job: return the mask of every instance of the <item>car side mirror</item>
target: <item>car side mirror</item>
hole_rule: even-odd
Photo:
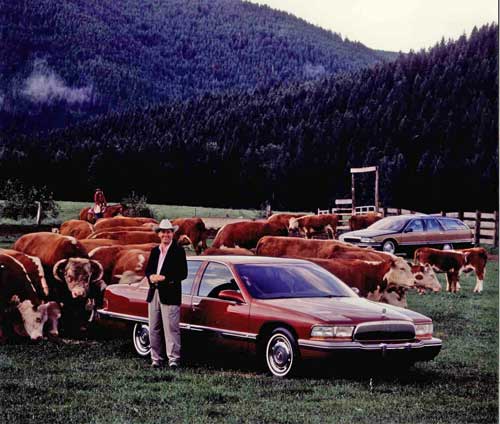
[[[241,293],[237,291],[233,290],[223,290],[218,294],[218,298],[224,300],[233,301],[237,303],[245,303],[244,299]]]
[[[357,287],[350,287],[352,291],[358,295],[359,295],[360,291]]]
[[[413,229],[412,228],[408,228],[406,229],[405,229],[404,233],[408,233],[413,232]]]

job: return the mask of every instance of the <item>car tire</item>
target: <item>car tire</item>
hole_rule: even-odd
[[[382,243],[382,251],[387,253],[394,254],[395,254],[397,246],[397,244],[394,240],[390,239],[386,240]]]
[[[295,338],[291,332],[285,328],[279,327],[274,329],[267,340],[264,353],[265,357],[265,361],[268,371],[273,375],[281,378],[293,375],[297,369],[300,360],[297,342]]]
[[[150,355],[151,348],[150,344],[149,335],[149,325],[142,323],[136,323],[133,328],[132,335],[134,347],[136,351],[141,357],[145,357]]]
[[[443,245],[442,250],[453,250],[453,245],[451,243],[447,243]]]

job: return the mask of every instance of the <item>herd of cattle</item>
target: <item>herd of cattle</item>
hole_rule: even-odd
[[[71,220],[63,223],[57,231],[32,233],[21,236],[10,249],[0,249],[0,343],[12,337],[28,337],[35,341],[46,336],[58,337],[60,327],[67,334],[76,334],[84,330],[102,301],[103,291],[107,285],[142,280],[151,248],[160,242],[154,227],[158,221],[148,218],[118,216],[99,220],[93,225],[83,220]],[[482,292],[487,253],[484,248],[444,251],[425,247],[416,250],[413,265],[400,257],[334,240],[339,218],[335,215],[317,215],[275,214],[264,221],[244,221],[228,224],[219,229],[211,246],[207,248],[208,233],[202,218],[180,218],[171,221],[180,227],[173,236],[181,246],[191,245],[196,254],[213,255],[254,255],[278,257],[304,258],[321,266],[357,290],[362,297],[406,308],[406,290],[415,289],[420,293],[441,291],[441,286],[434,272],[445,272],[447,279],[447,290],[454,293],[459,290],[459,277],[462,272],[476,271],[477,281],[474,292]],[[352,216],[351,228],[356,229],[368,225],[379,217]],[[327,240],[310,239],[320,231],[329,235]]]

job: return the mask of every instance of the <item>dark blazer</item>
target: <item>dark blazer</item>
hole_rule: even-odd
[[[153,298],[156,288],[159,292],[159,296],[161,304],[174,305],[180,305],[182,292],[181,287],[181,281],[187,277],[187,264],[185,252],[183,248],[178,246],[174,240],[168,251],[161,269],[160,274],[165,276],[165,280],[153,285],[149,278],[151,274],[156,274],[160,252],[159,246],[152,249],[150,255],[148,263],[146,267],[145,274],[148,279],[150,287],[147,296],[147,302],[151,302]]]

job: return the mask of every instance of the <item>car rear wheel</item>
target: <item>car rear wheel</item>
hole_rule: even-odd
[[[385,240],[382,245],[382,250],[387,253],[394,254],[396,251],[397,244],[396,243],[394,240]]]
[[[450,243],[446,243],[448,244],[444,244],[442,249],[445,250],[453,250],[453,245]]]
[[[265,357],[268,370],[275,376],[280,377],[284,377],[292,375],[298,367],[299,357],[298,349],[296,340],[289,330],[280,327],[273,330],[266,344],[265,353]]]
[[[136,351],[140,356],[144,357],[149,355],[151,350],[149,336],[149,325],[142,323],[136,323],[133,328],[133,336],[132,334],[133,339],[134,347]]]

